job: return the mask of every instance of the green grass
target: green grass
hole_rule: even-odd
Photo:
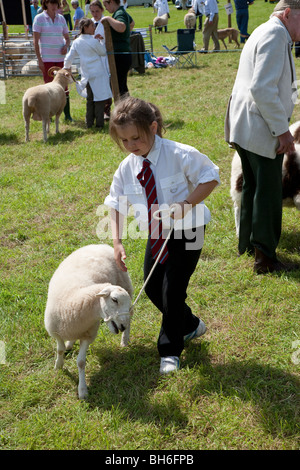
[[[40,78],[14,78],[6,81],[7,105],[0,105],[0,267],[0,341],[5,342],[6,364],[0,365],[0,449],[105,449],[122,450],[201,449],[299,449],[299,364],[291,357],[299,348],[299,296],[300,273],[259,276],[252,273],[253,260],[245,256],[238,258],[232,205],[229,193],[231,153],[223,138],[224,115],[239,61],[239,53],[200,55],[197,69],[178,70],[173,68],[148,70],[144,76],[134,73],[129,79],[130,94],[159,104],[168,125],[166,137],[192,145],[208,155],[219,166],[222,183],[206,201],[213,217],[207,229],[203,254],[189,286],[189,302],[194,312],[202,317],[209,329],[203,339],[192,342],[182,353],[180,372],[168,377],[160,377],[156,342],[162,316],[143,295],[137,305],[132,324],[132,338],[129,348],[120,349],[120,337],[111,335],[102,324],[97,338],[90,348],[87,361],[88,400],[80,403],[76,393],[78,376],[76,362],[78,346],[67,355],[63,371],[54,371],[55,344],[44,329],[43,318],[49,280],[61,260],[75,249],[86,244],[99,242],[96,231],[99,220],[97,210],[107,195],[114,171],[124,156],[110,139],[106,128],[101,134],[84,128],[85,102],[71,87],[71,106],[74,123],[66,126],[62,119],[60,135],[54,136],[54,124],[47,144],[43,144],[41,123],[32,123],[31,141],[25,145],[21,105],[21,98],[27,87],[40,82]],[[285,208],[279,254],[282,259],[300,261],[299,212]],[[145,240],[126,239],[127,263],[137,295],[143,283],[142,265]],[[250,11],[250,30],[268,18],[272,5],[257,1]],[[162,44],[176,45],[175,27],[170,26],[167,34],[153,34],[156,51],[160,51]],[[152,8],[131,8],[130,12],[140,27],[152,22]],[[185,15],[170,4],[172,21]],[[300,119],[300,113],[297,105],[292,120]],[[226,17],[222,13],[220,23],[225,26]]]

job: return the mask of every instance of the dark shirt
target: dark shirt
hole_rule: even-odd
[[[111,28],[111,34],[114,48],[114,52],[130,52],[130,24],[132,20],[123,7],[121,6],[113,13],[112,18],[121,22],[125,24],[126,28],[124,32],[120,33]]]
[[[249,4],[253,2],[252,1],[246,0],[234,0],[236,10],[244,9],[248,9]]]

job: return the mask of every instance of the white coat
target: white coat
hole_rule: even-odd
[[[159,17],[165,14],[169,13],[169,9],[168,2],[167,0],[157,0],[154,4],[154,8],[157,9],[157,16],[159,16]]]
[[[94,101],[103,101],[112,97],[110,85],[109,75],[104,62],[101,58],[106,56],[106,51],[105,46],[91,35],[87,34],[82,34],[74,40],[70,50],[66,56],[64,62],[64,68],[70,68],[75,57],[79,56],[80,60],[81,73],[82,79],[80,83],[82,90],[89,83],[94,96]]]
[[[288,31],[278,17],[272,17],[269,21],[259,26],[251,35],[245,45],[241,55],[239,67],[227,110],[225,125],[225,139],[234,146],[234,142],[245,149],[258,155],[273,159],[276,157],[276,149],[279,143],[278,136],[288,131],[290,119],[293,111],[296,94],[296,80],[295,67],[291,51],[292,42]]]

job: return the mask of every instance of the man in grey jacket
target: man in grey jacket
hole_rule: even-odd
[[[240,156],[244,175],[239,236],[239,253],[255,253],[254,271],[258,274],[284,270],[290,268],[277,260],[276,251],[281,234],[282,214],[282,168],[283,154],[294,151],[293,137],[288,129],[297,94],[295,68],[291,51],[292,43],[300,40],[300,0],[280,0],[268,22],[261,25],[252,33],[243,49],[235,82],[228,106],[225,123],[225,138],[238,152]]]

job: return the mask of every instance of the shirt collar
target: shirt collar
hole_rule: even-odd
[[[154,143],[149,153],[146,158],[154,165],[156,166],[158,161],[159,156],[162,143],[162,138],[157,135],[155,135],[155,138]]]
[[[49,15],[47,11],[45,9],[44,12],[47,18],[48,18],[52,20]],[[55,15],[54,20],[57,18],[58,14],[56,11]]]

